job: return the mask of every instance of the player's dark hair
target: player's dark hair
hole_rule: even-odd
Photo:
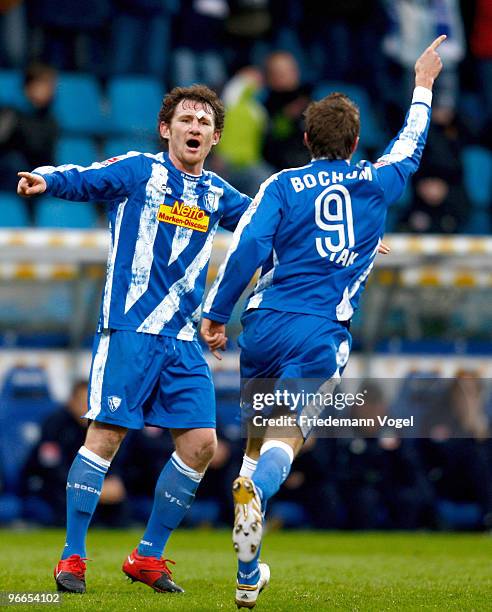
[[[341,159],[348,159],[352,153],[356,139],[360,130],[360,116],[358,107],[345,95],[341,93],[333,93],[319,101],[310,103],[305,112],[305,122],[307,138],[307,146],[313,158],[326,158],[330,160]]]
[[[158,117],[159,124],[163,122],[169,125],[170,124],[176,108],[182,100],[188,100],[200,103],[204,106],[204,108],[214,116],[214,130],[222,132],[224,125],[225,110],[222,102],[215,91],[204,85],[197,84],[189,87],[175,87],[164,97]]]

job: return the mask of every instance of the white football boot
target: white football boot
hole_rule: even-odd
[[[239,560],[245,562],[249,562],[254,559],[261,543],[263,527],[263,521],[260,497],[253,482],[250,478],[240,476],[234,481],[232,489],[233,496],[235,517],[232,537],[234,549]]]
[[[259,595],[268,584],[270,579],[270,567],[265,563],[259,563],[260,578],[256,585],[242,585],[237,582],[235,602],[238,608],[254,608],[256,604]]]

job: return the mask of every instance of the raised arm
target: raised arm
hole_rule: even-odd
[[[17,189],[18,194],[25,197],[30,197],[47,192],[54,196],[73,201],[110,200],[129,195],[137,182],[145,162],[145,156],[138,153],[129,153],[129,154],[107,160],[101,163],[97,162],[88,167],[73,165],[65,165],[57,167],[46,166],[37,168],[32,172],[18,172],[20,178]]]
[[[432,91],[433,85],[442,68],[442,63],[437,50],[447,37],[443,35],[435,40],[422,54],[418,59],[415,65],[415,89],[413,94],[412,103],[408,112],[402,129],[375,164],[378,169],[378,177],[385,196],[386,202],[390,204],[398,199],[402,193],[409,178],[417,169],[420,163],[427,136],[431,113]]]
[[[442,69],[442,62],[437,50],[440,45],[446,40],[446,35],[441,35],[433,41],[433,42],[422,54],[417,60],[415,66],[415,85],[416,87],[420,86],[430,90],[432,90],[435,79],[437,78]]]

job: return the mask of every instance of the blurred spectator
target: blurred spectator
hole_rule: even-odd
[[[0,66],[19,68],[23,66],[26,54],[27,40],[25,10],[22,0],[0,0],[0,43],[2,50],[0,57]]]
[[[55,147],[58,135],[58,126],[51,112],[51,105],[54,95],[57,79],[56,71],[51,67],[40,64],[33,64],[26,71],[24,77],[24,84],[25,106],[24,110],[9,108],[0,109],[0,189],[9,190],[15,190],[18,179],[16,172],[22,168],[33,168],[43,165],[54,163]]]
[[[301,84],[299,67],[293,55],[283,51],[277,51],[270,54],[266,60],[266,88],[264,104],[269,117],[263,148],[264,159],[276,170],[291,167],[301,166],[309,162],[309,153],[303,142],[304,128],[304,112],[310,102],[311,86]]]
[[[230,182],[240,191],[254,197],[261,183],[273,173],[273,169],[263,162],[261,155],[262,144],[267,120],[265,109],[256,99],[256,95],[262,84],[262,75],[259,69],[252,66],[241,69],[229,82],[225,88],[222,96],[226,109],[226,116],[225,127],[215,153],[213,164],[215,170]]]
[[[420,449],[428,476],[438,498],[438,514],[441,527],[451,529],[490,528],[492,524],[492,449],[490,435],[490,425],[485,413],[485,403],[483,383],[475,371],[463,371],[458,373],[440,407],[428,415],[423,433],[428,436],[420,441]]]
[[[342,2],[320,2],[316,0],[303,0],[303,17],[299,26],[301,42],[307,54],[305,67],[309,70],[315,67],[314,78],[348,82],[360,84],[370,90],[374,90],[381,67],[380,41],[386,24],[379,2],[368,2],[364,0],[346,0]]]
[[[169,64],[169,58],[171,51],[170,38],[172,14],[177,11],[178,4],[177,0],[114,0],[115,13],[111,28],[112,42],[112,73],[117,74],[127,73],[136,74],[140,73],[149,74],[162,79],[166,78]]]
[[[344,527],[350,529],[413,529],[428,525],[432,520],[432,491],[425,479],[413,441],[392,436],[382,430],[376,417],[388,414],[388,405],[378,385],[366,382],[361,385],[361,389],[367,390],[365,402],[360,406],[354,406],[351,416],[358,419],[374,419],[375,426],[360,427],[355,438],[340,438],[337,442],[337,460],[335,468],[340,499],[344,507]]]
[[[272,0],[228,0],[229,11],[225,24],[225,30],[228,37],[227,41],[231,54],[229,69],[232,73],[249,64],[262,64],[267,51],[268,44],[267,40],[271,32],[272,20]]]
[[[174,34],[174,72],[173,85],[186,86],[202,82],[213,88],[220,88],[226,81],[226,65],[223,52],[224,34],[224,23],[229,11],[227,0],[181,0],[180,9],[173,26]]]
[[[438,105],[433,110],[427,143],[420,167],[413,179],[415,197],[406,218],[406,230],[421,233],[456,233],[463,227],[468,218],[471,206],[463,184],[462,150],[468,139],[467,132],[453,107]]]
[[[390,22],[389,31],[383,43],[384,52],[402,69],[403,86],[390,88],[392,92],[397,95],[400,106],[406,108],[407,100],[413,88],[414,64],[422,50],[438,36],[444,34],[448,37],[440,49],[443,65],[443,69],[434,89],[435,104],[449,108],[454,108],[457,101],[459,84],[457,67],[466,54],[462,19],[457,0],[428,0],[424,2],[420,0],[384,0]]]
[[[107,55],[107,32],[104,27],[108,24],[111,13],[111,0],[84,0],[83,5],[77,0],[28,0],[28,15],[32,31],[30,56],[39,57],[42,61],[54,66],[60,70],[83,70],[103,76],[107,70],[106,61]]]
[[[479,79],[479,91],[482,96],[486,115],[484,132],[485,144],[492,149],[492,38],[492,2],[489,0],[477,0],[474,24],[471,42],[471,50],[473,55],[476,59]]]
[[[79,381],[74,384],[71,395],[65,408],[50,415],[43,424],[41,437],[38,445],[34,448],[25,465],[22,481],[24,488],[25,505],[24,510],[25,518],[42,524],[62,526],[65,522],[66,494],[66,480],[74,455],[84,443],[88,420],[81,418],[87,411],[87,399],[88,387],[86,381]],[[126,490],[119,469],[122,463],[118,457],[113,462],[104,483],[95,520],[109,527],[121,527],[127,524]]]

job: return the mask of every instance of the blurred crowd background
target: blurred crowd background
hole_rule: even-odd
[[[282,489],[269,506],[270,527],[342,529],[400,529],[489,530],[492,526],[492,444],[489,421],[492,410],[491,396],[474,371],[460,371],[454,379],[422,378],[414,374],[398,382],[395,396],[388,396],[387,381],[367,380],[359,382],[366,398],[363,406],[334,413],[336,417],[374,418],[387,415],[403,418],[413,415],[415,422],[411,439],[401,434],[402,430],[372,426],[349,429],[334,429],[331,437],[313,436],[306,443]],[[41,369],[16,367],[7,375],[0,398],[0,523],[60,526],[64,525],[66,477],[74,456],[84,441],[87,421],[81,418],[87,409],[87,382],[82,380],[75,381],[66,406],[57,405],[52,398],[45,372]],[[104,527],[125,527],[145,522],[151,511],[155,483],[165,462],[174,449],[167,431],[152,427],[129,433],[106,478],[95,520]],[[241,466],[243,447],[240,422],[237,381],[234,376],[230,383],[217,386],[218,414],[218,449],[185,522],[189,526],[224,526],[230,523],[232,512],[230,487]]]
[[[413,86],[413,65],[420,52],[440,33],[449,37],[441,49],[445,68],[436,87],[429,140],[420,169],[402,199],[388,212],[388,232],[487,235],[491,229],[492,181],[492,2],[488,0],[302,0],[0,0],[0,228],[104,228],[104,205],[67,203],[48,196],[27,202],[15,196],[16,172],[42,165],[72,163],[84,165],[133,150],[157,151],[156,122],[163,94],[173,86],[204,82],[221,92],[228,112],[222,140],[206,164],[250,196],[273,171],[310,161],[302,143],[303,113],[309,102],[333,91],[344,91],[360,106],[362,121],[360,146],[355,158],[375,161],[401,126]],[[391,399],[374,380],[367,409],[404,417],[419,411],[425,416],[419,439],[406,439],[376,431],[358,431],[338,439],[313,439],[306,445],[270,509],[271,526],[359,529],[490,529],[492,522],[492,464],[490,387],[478,371],[464,371],[422,392],[420,377],[410,372]],[[66,474],[85,433],[86,382],[76,382],[65,407],[56,403],[44,368],[17,366],[4,373],[0,395],[0,523],[63,525]],[[355,348],[396,354],[437,352],[448,355],[491,355],[491,282],[466,276],[458,288],[446,277],[444,286],[432,276],[429,286],[398,286],[386,273],[386,283],[370,286],[370,308],[354,321]],[[17,275],[0,265],[3,298],[0,304],[0,346],[4,349],[76,349],[89,347],[102,275],[85,285],[65,271],[49,281],[43,269],[42,283],[25,267]],[[130,434],[107,479],[96,521],[104,526],[126,526],[147,520],[155,481],[172,448],[167,432],[149,428]],[[187,520],[190,525],[222,525],[230,523],[230,484],[239,469],[243,448],[239,427],[237,370],[230,379],[217,384],[220,445]]]
[[[4,226],[30,225],[92,227],[102,223],[101,215],[90,206],[69,209],[49,198],[32,209],[10,197],[16,181],[15,171],[43,164],[79,163],[83,165],[131,150],[157,150],[156,117],[164,91],[173,86],[204,82],[222,93],[228,112],[224,137],[208,165],[252,196],[262,181],[277,169],[305,164],[309,157],[302,143],[303,113],[310,100],[319,98],[334,90],[343,90],[359,104],[362,117],[361,143],[356,158],[375,160],[401,125],[413,85],[413,65],[421,50],[442,32],[449,37],[442,49],[444,68],[436,90],[429,141],[419,173],[388,219],[388,231],[480,234],[489,232],[492,195],[492,6],[488,0],[354,0],[326,2],[286,0],[87,0],[82,4],[75,0],[0,1],[0,190],[5,212],[0,222]]]

